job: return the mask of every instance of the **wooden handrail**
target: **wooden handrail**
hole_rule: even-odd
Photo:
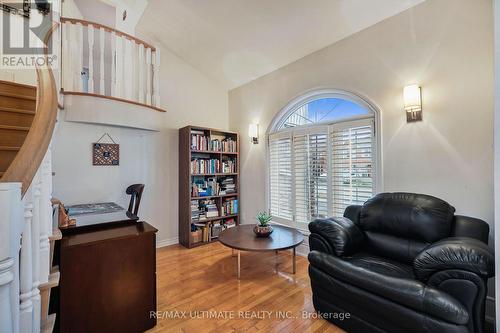
[[[51,67],[47,63],[47,68],[41,68],[37,67],[37,101],[36,112],[32,124],[23,144],[16,156],[0,180],[3,182],[22,182],[22,196],[26,193],[38,169],[42,162],[50,144],[57,117],[58,105],[57,90],[54,76]],[[45,38],[46,45],[53,32],[59,26],[56,22]]]
[[[142,40],[131,35],[113,28],[99,23],[81,19],[72,18],[64,17],[59,18],[62,24],[68,22],[72,24],[76,24],[79,23],[83,25],[83,26],[87,26],[91,25],[95,28],[99,29],[103,27],[105,31],[110,32],[115,32],[119,36],[124,37],[138,44],[143,44],[147,48],[151,49],[152,51],[156,51],[156,48],[152,45]]]

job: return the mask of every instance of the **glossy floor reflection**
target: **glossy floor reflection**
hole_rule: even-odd
[[[323,319],[316,318],[312,303],[310,285],[307,270],[308,265],[306,257],[297,257],[297,274],[292,274],[291,251],[283,251],[277,255],[273,252],[260,253],[250,252],[241,252],[241,280],[236,279],[236,257],[232,256],[231,250],[217,242],[189,250],[177,245],[163,248],[157,251],[157,266],[158,324],[151,332],[337,332],[344,332]]]

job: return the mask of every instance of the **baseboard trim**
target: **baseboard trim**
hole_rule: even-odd
[[[176,237],[172,238],[163,240],[157,240],[156,244],[156,248],[160,248],[172,245],[178,244],[179,242],[178,237]]]

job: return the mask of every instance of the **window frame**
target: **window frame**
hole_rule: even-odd
[[[276,115],[268,128],[266,136],[266,206],[269,211],[271,206],[270,199],[270,140],[274,137],[288,136],[292,138],[292,150],[291,154],[292,172],[292,178],[294,175],[294,165],[293,140],[294,133],[300,132],[304,133],[314,133],[326,128],[328,147],[330,147],[330,132],[332,127],[345,126],[361,122],[366,119],[373,119],[373,146],[374,150],[373,155],[373,182],[374,194],[381,192],[382,188],[381,140],[380,134],[381,130],[379,115],[380,111],[375,105],[365,98],[357,94],[345,90],[329,89],[321,89],[307,92],[293,99],[283,108]],[[326,98],[337,98],[346,100],[358,104],[371,113],[364,115],[360,115],[352,117],[342,118],[335,121],[327,121],[287,128],[279,129],[286,121],[291,114],[304,105],[315,100]],[[277,217],[272,218],[276,223],[294,227],[308,234],[307,227],[304,227],[304,223],[297,223],[295,213],[295,190],[295,181],[292,181],[292,192],[291,196],[293,212],[292,221]],[[333,209],[332,196],[329,192],[328,199],[328,212],[330,215]],[[329,170],[331,170],[330,164],[331,164],[330,148],[328,148],[328,158]],[[328,181],[331,181],[332,174],[328,173]]]

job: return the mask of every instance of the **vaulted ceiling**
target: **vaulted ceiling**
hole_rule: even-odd
[[[219,82],[228,89],[235,88],[338,41],[350,35],[420,3],[426,0],[149,0],[147,7],[136,28],[138,32],[152,37],[190,64],[209,77]]]

